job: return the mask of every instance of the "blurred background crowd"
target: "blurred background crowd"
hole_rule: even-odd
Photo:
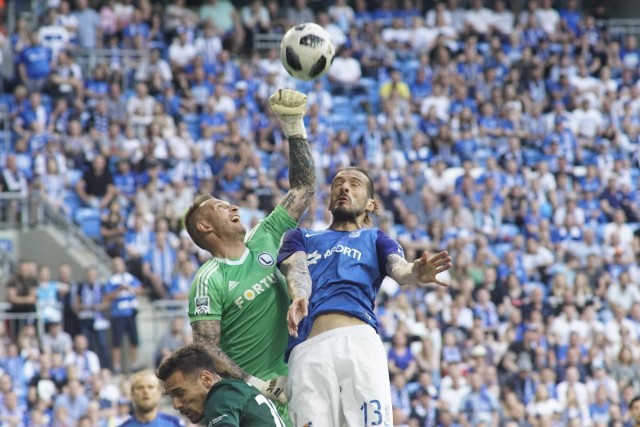
[[[131,411],[128,374],[141,368],[137,348],[146,335],[136,325],[141,300],[185,301],[193,274],[208,255],[196,249],[182,228],[180,217],[197,194],[210,193],[237,205],[248,228],[267,215],[288,188],[287,142],[265,101],[277,88],[294,87],[308,94],[307,130],[319,177],[317,198],[301,222],[304,227],[323,228],[331,222],[325,201],[330,180],[340,168],[355,164],[372,172],[381,209],[375,224],[401,242],[410,261],[423,251],[448,250],[454,260],[447,289],[403,287],[386,280],[377,306],[382,336],[388,348],[396,426],[552,426],[615,427],[632,425],[628,404],[640,390],[640,298],[638,256],[640,137],[640,50],[635,36],[610,30],[606,1],[587,8],[577,0],[364,1],[291,2],[207,0],[196,5],[177,0],[164,4],[147,0],[48,0],[30,17],[21,17],[1,41],[11,52],[12,79],[5,79],[0,103],[8,110],[11,138],[0,151],[0,192],[38,197],[104,247],[112,259],[112,274],[102,277],[90,266],[77,281],[66,263],[55,270],[22,259],[5,288],[10,313],[25,314],[44,307],[40,327],[26,317],[0,326],[0,426],[115,426]],[[277,37],[293,24],[314,21],[327,28],[338,51],[329,74],[314,82],[293,81],[280,64]],[[154,363],[191,339],[182,311],[170,323],[152,359]],[[0,199],[0,214],[6,222],[30,215],[29,207]],[[96,49],[110,53],[95,64],[78,63],[80,55]],[[125,337],[128,344],[124,363],[121,349]]]

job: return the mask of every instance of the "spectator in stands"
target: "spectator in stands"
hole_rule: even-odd
[[[29,37],[29,45],[22,50],[18,62],[18,70],[21,83],[25,85],[30,92],[41,90],[44,86],[46,80],[51,70],[50,64],[51,58],[51,54],[49,50],[38,42],[38,36],[36,32],[32,32]]]
[[[15,392],[10,392],[5,394],[2,402],[0,405],[0,420],[4,425],[21,427],[27,425],[27,417],[28,413],[25,407],[20,402]]]
[[[126,110],[128,117],[128,123],[136,127],[137,132],[143,132],[143,128],[152,122],[154,109],[155,100],[148,93],[148,88],[147,84],[143,82],[136,83],[135,95],[128,100],[126,104]]]
[[[89,168],[84,172],[83,176],[76,184],[76,190],[80,198],[85,205],[97,209],[103,209],[108,206],[116,195],[115,187],[113,184],[113,176],[107,167],[106,160],[103,155],[97,155],[91,163]]]
[[[146,284],[150,289],[152,299],[163,299],[167,297],[171,285],[172,275],[176,259],[176,253],[167,240],[167,234],[163,231],[159,231],[155,233],[155,240],[149,252],[145,255],[142,267],[142,273]]]
[[[11,304],[8,312],[17,313],[35,313],[36,309],[38,283],[36,276],[35,264],[28,261],[21,261],[18,265],[17,270],[13,278],[8,281],[6,285],[6,292],[7,302]],[[17,333],[25,322],[25,320],[16,320],[11,335],[16,338]]]
[[[332,95],[344,95],[349,96],[355,93],[363,92],[363,89],[359,84],[360,77],[362,76],[362,70],[359,62],[353,56],[352,50],[348,46],[344,46],[336,55],[331,68],[328,73],[329,79],[333,86]],[[299,2],[305,0],[296,0]]]
[[[256,34],[267,33],[271,30],[271,23],[269,11],[262,0],[252,0],[250,3],[242,7],[240,11],[240,19],[244,28],[246,33],[245,48],[246,51],[252,51],[254,38]]]
[[[60,425],[68,425],[68,421],[75,423],[85,414],[89,405],[89,400],[85,394],[83,386],[80,380],[71,378],[63,389],[63,392],[56,397],[53,409],[56,420],[60,422]],[[59,414],[63,407],[66,414]]]
[[[38,275],[38,287],[36,304],[45,322],[62,321],[62,313],[61,306],[62,296],[69,291],[68,284],[59,282],[52,280],[49,266],[41,266]]]
[[[80,381],[85,383],[94,375],[98,374],[101,368],[98,356],[88,348],[88,338],[83,335],[79,334],[74,337],[73,347],[73,351],[65,354],[64,363],[68,370],[70,366],[74,366],[77,370]]]
[[[77,29],[78,38],[77,39],[79,47],[87,49],[93,49],[102,45],[102,32],[100,26],[100,16],[89,4],[88,0],[77,0],[74,15],[78,24]]]
[[[112,257],[124,255],[124,250],[126,230],[126,220],[119,199],[115,199],[109,204],[107,212],[101,216],[100,233],[103,243],[108,254]]]
[[[160,382],[156,376],[152,371],[144,371],[134,374],[131,380],[131,394],[133,406],[133,413],[130,418],[124,421],[120,426],[125,427],[133,427],[148,424],[162,426],[171,426],[178,427],[184,424],[181,420],[174,416],[160,412],[159,408],[162,395],[162,388]]]
[[[244,46],[246,35],[242,20],[240,16],[232,3],[227,0],[207,0],[209,1],[199,8],[199,17],[201,23],[212,23],[219,33],[225,48],[232,52],[237,52]]]
[[[315,17],[313,12],[308,6],[306,0],[295,0],[292,4],[287,7],[285,11],[285,15],[286,23],[285,28],[289,28],[297,24],[300,24],[308,22],[315,22]]]
[[[197,51],[195,45],[187,39],[186,29],[183,27],[178,27],[177,32],[177,36],[173,41],[169,48],[168,57],[169,61],[173,68],[184,69],[193,61],[197,54]]]
[[[157,366],[175,351],[189,343],[191,340],[191,336],[186,325],[184,317],[177,316],[172,318],[168,329],[161,337],[157,344],[155,354],[155,362]]]
[[[23,200],[9,199],[0,203],[2,217],[6,220],[14,223],[18,220],[18,215],[27,215],[29,205],[26,199],[29,193],[29,185],[26,174],[18,168],[17,157],[13,153],[6,156],[5,166],[0,173],[0,193],[8,193],[17,196]]]
[[[46,333],[41,338],[41,344],[43,352],[47,354],[52,353],[58,353],[64,356],[72,350],[73,344],[71,336],[63,330],[59,319],[49,322],[46,326]]]
[[[74,296],[75,300],[74,306],[77,307],[80,333],[88,339],[89,345],[89,349],[98,355],[100,366],[108,368],[111,366],[107,342],[107,331],[110,325],[109,321],[104,317],[105,303],[103,281],[99,279],[97,270],[95,266],[89,266],[85,268],[85,278],[78,283],[77,294]]]
[[[170,83],[173,78],[172,70],[168,62],[161,57],[161,52],[159,48],[155,48],[150,51],[148,59],[144,58],[137,67],[135,75],[136,80],[140,82],[148,82],[151,76],[156,73],[159,73],[162,79],[163,83]]]
[[[130,369],[134,371],[139,369],[138,360],[138,349],[139,341],[136,317],[139,309],[138,295],[142,294],[143,290],[141,282],[127,271],[125,263],[122,258],[117,257],[112,260],[112,275],[105,284],[104,290],[106,301],[110,303],[111,307],[112,339],[112,360],[114,373],[122,373],[122,347],[124,336],[127,335],[130,345],[129,352]]]

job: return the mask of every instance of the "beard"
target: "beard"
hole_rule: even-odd
[[[144,415],[153,411],[158,407],[157,403],[153,402],[144,402],[136,406],[136,410]]]
[[[365,212],[361,209],[350,209],[349,207],[341,206],[334,206],[331,211],[333,218],[333,222],[356,222],[357,218]]]

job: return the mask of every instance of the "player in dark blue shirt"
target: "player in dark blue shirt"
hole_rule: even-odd
[[[287,353],[289,368],[287,388],[291,397],[289,408],[294,426],[309,425],[392,425],[392,413],[389,378],[385,348],[377,334],[378,324],[374,311],[374,302],[382,281],[387,275],[401,284],[423,284],[432,283],[447,286],[435,276],[451,267],[451,259],[445,251],[430,258],[427,252],[412,263],[406,261],[402,247],[388,235],[377,229],[367,227],[370,223],[369,215],[377,211],[372,180],[364,171],[356,168],[348,168],[338,172],[332,182],[329,208],[334,218],[328,230],[318,231],[296,228],[285,235],[278,259],[279,266],[286,276],[292,301],[288,314],[288,324],[291,337]]]

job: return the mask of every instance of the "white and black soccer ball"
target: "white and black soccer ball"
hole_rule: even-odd
[[[328,71],[330,67],[335,54],[335,48],[327,31],[320,26],[314,23],[303,23],[290,28],[285,34],[281,42],[280,56],[282,64],[289,74],[295,78],[306,81],[316,79]]]

